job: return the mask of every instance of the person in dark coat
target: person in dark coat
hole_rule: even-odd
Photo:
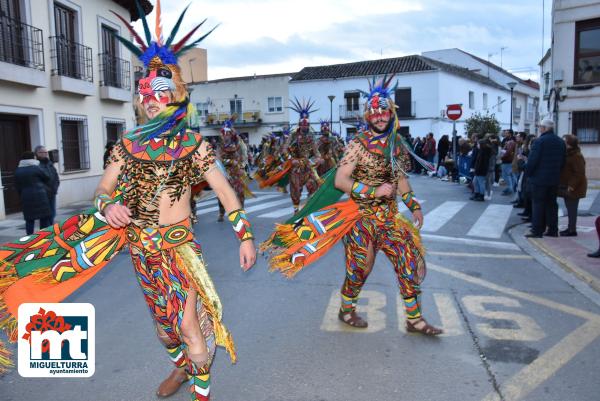
[[[50,177],[39,165],[39,161],[35,160],[33,151],[24,152],[15,173],[15,182],[21,201],[24,218],[26,222],[26,231],[27,235],[33,234],[34,228],[35,220],[40,220],[40,229],[47,227],[51,225],[52,214],[47,189],[50,184]]]
[[[48,175],[50,179],[50,182],[47,188],[48,195],[52,214],[51,215],[51,223],[54,224],[54,219],[56,215],[56,198],[60,182],[58,173],[49,157],[47,149],[43,146],[40,145],[35,148],[35,155],[40,164],[39,165]]]
[[[579,200],[586,197],[587,187],[587,179],[585,173],[585,160],[580,150],[578,138],[573,135],[565,135],[564,139],[566,146],[566,161],[560,175],[559,196],[563,198],[567,210],[568,218],[568,226],[566,230],[560,232],[560,236],[576,236],[577,214]]]
[[[450,149],[450,143],[448,135],[443,135],[438,142],[437,148],[438,154],[438,162],[436,171],[438,170],[440,165],[444,165],[444,162],[447,156]]]
[[[490,160],[492,152],[488,139],[482,139],[477,142],[478,151],[474,165],[474,195],[469,199],[477,201],[484,201],[486,189],[486,178],[488,173]]]
[[[558,237],[558,211],[557,196],[560,173],[565,163],[566,149],[565,143],[553,132],[554,124],[553,120],[543,120],[540,127],[541,136],[533,144],[528,159],[525,171],[531,186],[532,196],[532,231],[525,236],[531,238],[539,238],[543,235],[554,237]],[[548,231],[543,232],[546,226]]]

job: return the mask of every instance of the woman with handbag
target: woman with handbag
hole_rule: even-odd
[[[568,214],[568,228],[560,232],[560,236],[577,236],[576,228],[578,204],[580,199],[585,198],[587,189],[587,179],[585,173],[585,160],[580,150],[578,138],[573,135],[565,135],[564,140],[567,148],[565,164],[561,172],[558,196],[563,198]]]

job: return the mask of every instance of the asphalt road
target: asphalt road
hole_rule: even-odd
[[[252,271],[244,274],[239,268],[237,242],[228,223],[217,223],[211,200],[200,204],[200,222],[195,228],[224,307],[224,319],[234,336],[238,351],[238,363],[232,366],[224,350],[220,349],[212,370],[212,401],[386,401],[399,400],[464,401],[468,400],[597,401],[600,395],[600,306],[525,253],[505,232],[510,226],[521,222],[504,197],[495,196],[492,202],[469,203],[467,192],[460,186],[418,176],[411,181],[418,197],[422,200],[428,226],[423,232],[428,254],[428,274],[423,287],[424,314],[431,323],[445,327],[446,334],[436,339],[405,333],[395,277],[391,265],[381,254],[364,289],[359,307],[369,321],[370,329],[361,331],[343,326],[337,319],[338,293],[345,273],[341,244],[291,281],[269,272],[262,257]],[[127,256],[125,252],[68,300],[93,303],[96,313],[96,366],[92,379],[25,379],[14,370],[0,379],[0,401],[49,399],[86,401],[153,400],[157,385],[171,370],[169,359],[154,334],[153,326]],[[258,239],[265,239],[276,220],[273,215],[282,214],[291,205],[275,192],[266,194],[248,206]],[[183,387],[171,400],[187,400],[189,396]],[[592,198],[589,209],[598,209],[599,201]]]

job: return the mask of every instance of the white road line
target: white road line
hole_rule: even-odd
[[[410,213],[410,211],[404,204],[402,200],[398,200],[397,202],[398,206],[401,211],[401,213]],[[417,199],[420,205],[422,205],[428,201],[425,200]]]
[[[422,239],[427,239],[433,241],[450,243],[455,245],[462,244],[460,245],[466,245],[493,248],[496,249],[512,250],[521,251],[521,250],[516,244],[507,242],[494,241],[480,240],[469,238],[451,237],[429,234],[421,234]]]
[[[586,198],[580,200],[578,209],[581,210],[585,211],[590,210],[595,200],[600,192],[600,190],[589,190],[588,189]]]
[[[280,194],[276,194],[274,195],[268,195],[256,198],[252,198],[245,201],[245,205],[252,204],[258,202],[260,202],[267,199],[270,199],[281,196]],[[219,210],[218,206],[214,206],[212,207],[197,208],[196,215],[202,215]],[[247,213],[248,212],[248,208],[246,208]],[[216,204],[216,199],[214,203]]]
[[[260,218],[279,218],[287,215],[292,216],[294,211],[293,207],[287,207],[276,211],[264,214],[257,216]]]
[[[437,232],[441,227],[447,223],[468,203],[464,201],[446,201],[425,215],[422,231],[431,232]]]
[[[292,201],[288,198],[270,202],[263,203],[247,208],[245,208],[246,212],[249,213],[277,206],[283,204],[288,203],[288,204]]]
[[[468,236],[472,236],[488,238],[500,238],[503,232],[513,210],[512,205],[505,205],[493,204],[488,206],[483,213],[472,227],[467,234]]]

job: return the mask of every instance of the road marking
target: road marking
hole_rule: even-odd
[[[245,205],[251,204],[263,201],[267,199],[271,199],[279,196],[281,195],[267,195],[260,197],[256,198],[252,198],[245,201]],[[212,207],[208,207],[198,208],[197,206],[196,211],[197,209],[196,215],[201,215],[220,210],[219,209],[217,205]],[[214,200],[206,201],[212,203],[217,204],[217,200],[215,198]],[[248,208],[246,208],[247,213],[248,212]]]
[[[430,251],[426,251],[427,255],[451,256],[452,257],[461,257],[484,258],[489,258],[512,259],[518,259],[531,260],[535,259],[532,256],[528,255],[501,254],[477,253],[468,253],[452,252]]]
[[[586,211],[590,210],[595,200],[600,192],[600,190],[588,190],[586,196],[586,198],[580,200],[578,208],[579,210]]]
[[[446,274],[470,283],[502,293],[514,298],[518,298],[545,306],[566,313],[580,317],[588,321],[568,335],[550,349],[542,354],[538,358],[515,374],[500,388],[505,400],[517,401],[524,398],[569,362],[576,355],[584,349],[600,336],[600,315],[589,312],[555,302],[542,297],[505,287],[449,269],[431,263],[427,266],[431,270]],[[485,396],[484,401],[500,401],[500,397],[495,391]]]
[[[434,293],[433,297],[439,313],[441,322],[441,327],[445,332],[440,336],[458,336],[464,333],[463,327],[461,323],[462,321],[452,298],[449,294],[439,293]]]
[[[509,219],[513,210],[513,206],[508,205],[493,204],[488,206],[467,234],[468,236],[472,236],[488,238],[500,238]]]
[[[386,305],[386,296],[382,292],[370,290],[364,290],[360,292],[360,301],[367,301],[366,305],[361,303],[357,306],[356,313],[361,313],[368,322],[368,327],[365,329],[357,329],[339,321],[338,316],[341,300],[340,290],[333,291],[322,322],[320,329],[324,331],[335,332],[372,333],[383,330],[386,326],[386,315],[382,310]]]
[[[446,242],[455,245],[461,244],[473,246],[478,246],[492,248],[496,249],[511,250],[522,251],[516,244],[507,242],[495,241],[481,240],[469,238],[452,237],[429,234],[421,234],[422,239],[428,239],[432,241],[442,242]]]
[[[438,231],[441,227],[450,221],[467,203],[463,201],[446,201],[425,215],[424,221],[424,225],[421,231],[432,232]]]
[[[478,323],[476,326],[482,333],[491,338],[497,340],[526,341],[538,341],[546,337],[546,335],[539,325],[531,318],[513,311],[499,311],[489,310],[485,308],[485,304],[497,304],[514,308],[521,307],[519,301],[513,298],[494,296],[464,296],[462,301],[469,312],[474,315],[488,319],[495,320],[511,321],[515,323],[517,327],[513,329],[503,328],[496,328],[487,323]]]
[[[288,207],[276,211],[264,214],[257,216],[260,218],[279,218],[288,215],[288,216],[292,216],[294,211],[293,207]]]

